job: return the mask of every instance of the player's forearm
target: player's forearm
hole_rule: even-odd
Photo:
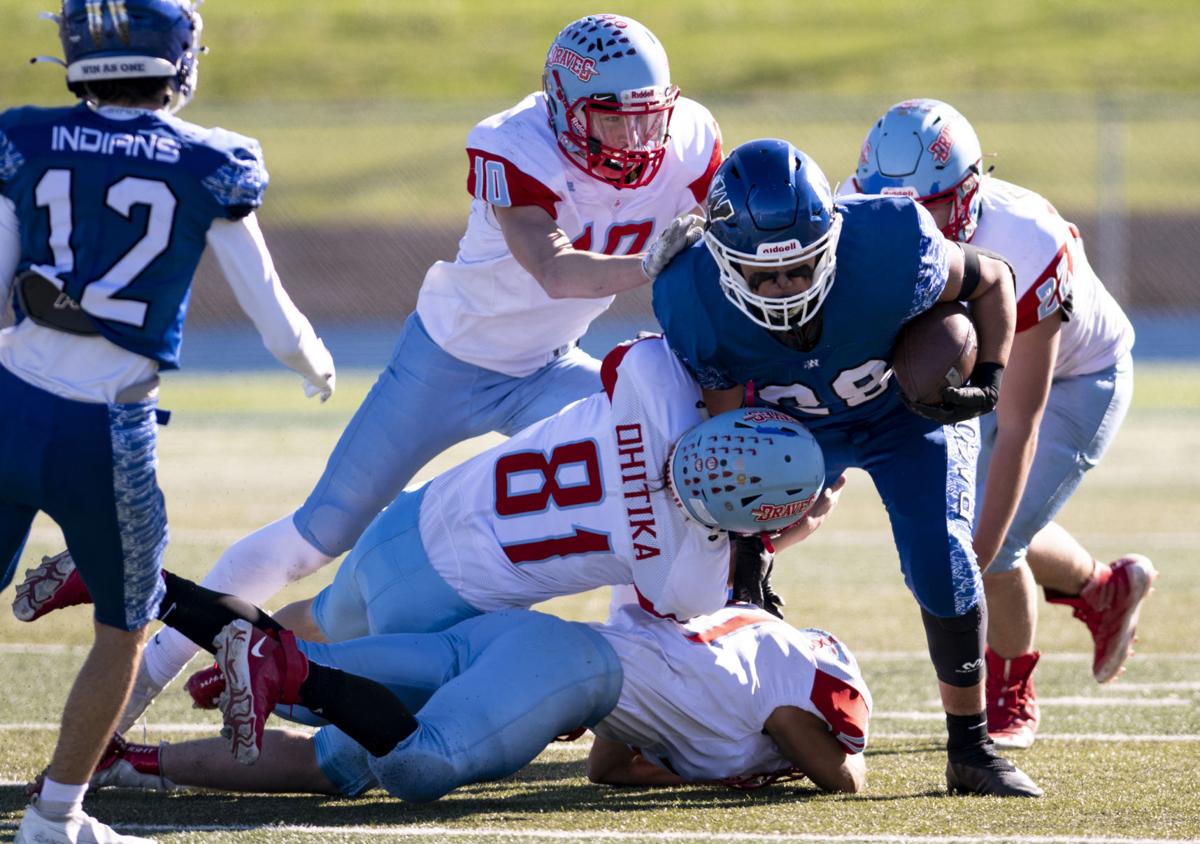
[[[648,761],[639,753],[622,743],[596,737],[588,757],[587,768],[588,778],[592,783],[619,786],[661,786],[678,785],[685,782],[681,777]]]
[[[1014,284],[1010,269],[1005,262],[983,255],[980,259],[981,279],[976,294],[971,298],[972,314],[978,337],[978,361],[1006,365],[1011,351],[1016,322]]]
[[[993,449],[985,486],[984,504],[977,516],[974,544],[979,566],[984,569],[991,563],[1002,545],[1023,494],[1036,449],[1037,439],[1036,420],[1024,420],[1018,424],[1000,426]]]
[[[567,248],[548,257],[533,274],[536,279],[551,298],[602,298],[639,287],[649,283],[642,269],[640,256],[612,256]]]
[[[333,371],[332,359],[309,321],[298,309],[282,286],[254,215],[235,222],[215,221],[208,234],[208,243],[240,306],[258,330],[268,351],[279,361],[302,376],[312,385],[323,385]]]

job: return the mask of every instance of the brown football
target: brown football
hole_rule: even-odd
[[[967,307],[960,302],[943,302],[916,316],[903,327],[893,349],[891,363],[901,391],[911,401],[927,404],[940,404],[943,387],[960,386],[967,380],[976,363],[977,337]]]

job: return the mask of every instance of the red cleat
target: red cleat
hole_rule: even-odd
[[[178,787],[162,775],[160,764],[161,746],[128,743],[118,732],[111,740],[90,780],[90,788],[112,787],[164,791],[174,790]]]
[[[193,708],[211,710],[218,708],[219,697],[225,690],[225,680],[218,665],[214,665],[196,672],[187,680],[185,687],[193,700]]]
[[[278,641],[243,619],[229,623],[214,640],[217,664],[227,686],[217,699],[225,721],[222,733],[231,743],[231,749],[236,759],[243,764],[253,764],[261,752],[265,722],[277,704],[299,704],[299,688],[308,675],[308,660],[297,648],[294,635],[289,631],[280,631]]]
[[[987,669],[986,694],[988,733],[993,742],[999,747],[1028,748],[1034,741],[1039,720],[1039,713],[1033,681],[1033,673],[1040,655],[1036,650],[1008,661],[994,653],[990,648],[985,648],[985,656]]]
[[[1109,682],[1123,672],[1125,662],[1131,654],[1142,601],[1150,594],[1157,572],[1148,557],[1132,554],[1121,558],[1110,565],[1100,568],[1084,587],[1079,596],[1069,596],[1047,590],[1047,599],[1052,603],[1061,603],[1072,607],[1074,616],[1086,624],[1094,641],[1093,675],[1098,684]]]
[[[69,551],[64,551],[52,557],[43,557],[41,564],[35,568],[27,570],[24,581],[18,586],[12,606],[14,615],[21,621],[31,622],[52,611],[71,606],[91,603],[91,596],[77,570]]]

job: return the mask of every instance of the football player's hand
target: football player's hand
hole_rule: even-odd
[[[317,342],[308,351],[307,356],[311,366],[312,372],[304,377],[304,394],[307,400],[319,395],[322,402],[327,402],[337,388],[337,370],[334,364],[334,355],[330,354],[324,343],[318,337]]]
[[[804,516],[786,528],[773,538],[773,543],[777,552],[806,539],[820,527],[836,507],[842,490],[847,482],[847,476],[843,473],[829,486],[822,490],[820,494]]]
[[[927,404],[910,400],[901,392],[902,399],[909,409],[921,416],[943,424],[953,424],[971,419],[993,410],[998,400],[1003,368],[1000,364],[982,362],[977,364],[966,384],[957,388],[945,387],[942,394],[943,402],[936,405]]]
[[[685,214],[673,220],[663,231],[643,256],[642,270],[648,281],[653,281],[676,255],[693,245],[702,237],[704,220],[695,214]]]
[[[733,569],[732,596],[735,601],[754,604],[782,618],[780,608],[784,602],[770,586],[769,579],[773,564],[774,554],[767,551],[761,538],[757,536],[732,536],[734,568]]]
[[[323,376],[323,381],[320,383],[315,383],[310,380],[306,379],[304,385],[304,391],[306,398],[311,398],[315,396],[319,396],[322,403],[326,402],[333,394],[336,388],[336,372],[331,370]]]

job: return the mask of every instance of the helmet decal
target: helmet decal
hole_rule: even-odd
[[[917,99],[897,103],[874,124],[864,142],[855,176],[856,187],[864,194],[907,195],[928,206],[951,202],[948,220],[942,231],[947,238],[963,241],[971,239],[977,225],[980,205],[978,190],[983,173],[981,147],[973,128],[963,115],[946,103],[931,99]]]
[[[762,408],[743,408],[711,418],[685,433],[673,448],[668,463],[671,486],[677,502],[692,519],[710,528],[749,534],[781,530],[802,517],[815,500],[824,485],[825,466],[821,448],[801,422],[781,412]]]

